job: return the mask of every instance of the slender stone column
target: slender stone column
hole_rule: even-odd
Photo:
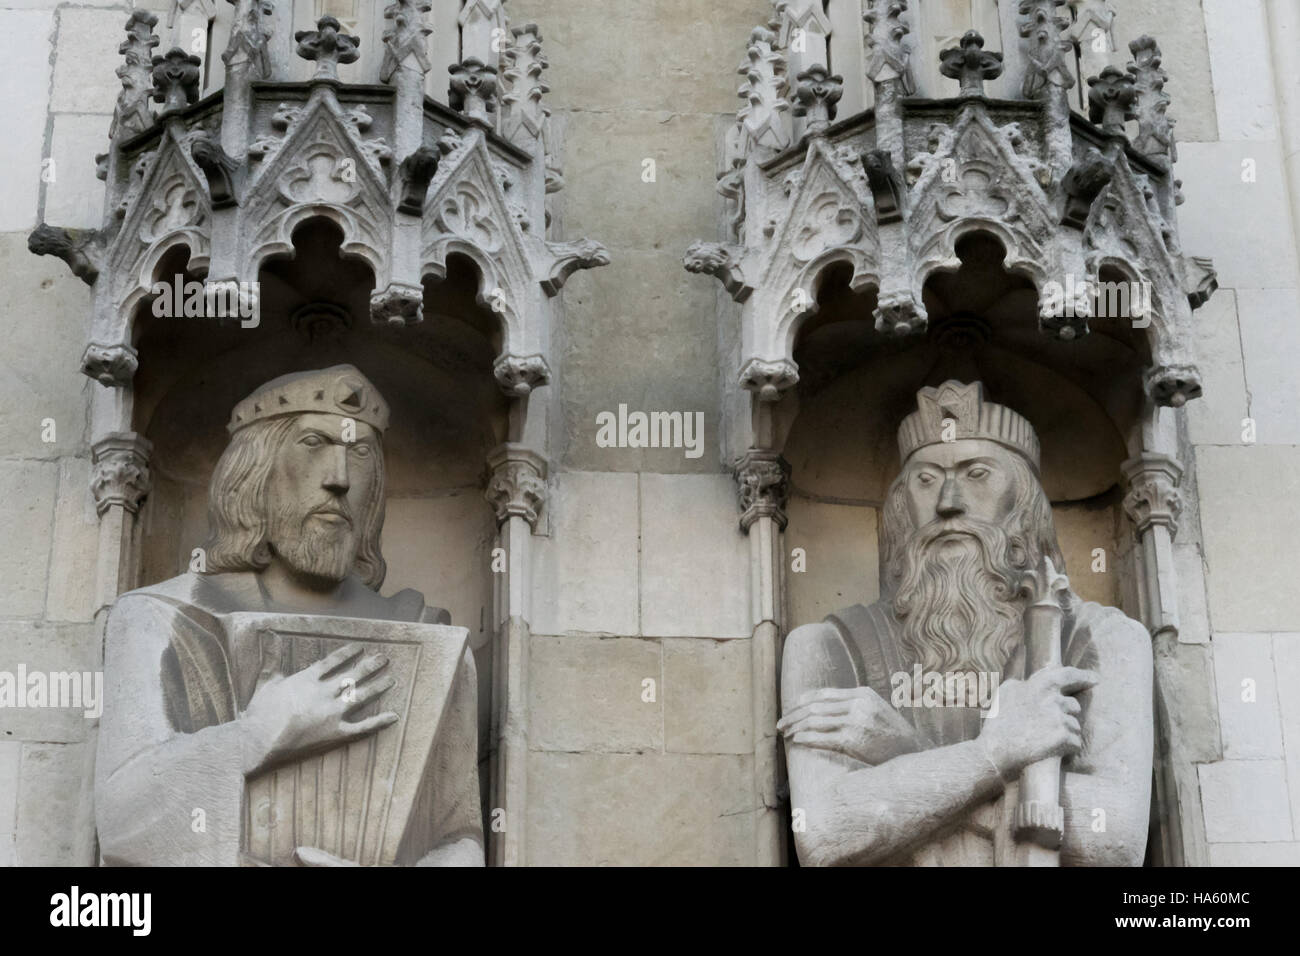
[[[152,449],[150,441],[133,432],[112,432],[92,445],[93,464],[91,486],[100,521],[95,606],[96,615],[110,606],[119,594],[136,586],[139,560],[138,510],[151,487],[149,460]]]
[[[1182,466],[1170,456],[1149,452],[1123,463],[1122,468],[1129,490],[1124,500],[1125,511],[1136,526],[1139,559],[1140,597],[1142,604],[1142,617],[1154,635],[1165,629],[1178,632],[1177,588],[1172,543],[1177,531],[1177,519],[1182,507],[1182,500],[1178,488],[1183,471]]]
[[[761,866],[783,866],[786,861],[786,843],[781,795],[785,778],[780,739],[775,728],[780,715],[779,681],[784,613],[784,553],[783,534],[787,521],[785,509],[789,494],[790,465],[773,449],[750,448],[736,465],[741,509],[740,527],[749,536],[750,552],[752,638],[751,642],[752,706],[755,787],[758,800],[755,815],[755,863]]]
[[[488,824],[489,861],[496,866],[521,866],[525,864],[527,758],[528,754],[527,703],[528,652],[530,635],[531,539],[546,498],[546,462],[540,455],[518,443],[509,442],[493,450],[488,459],[491,475],[485,495],[495,510],[498,527],[497,549],[493,554],[494,599],[493,702],[491,732],[493,751],[490,768],[492,801]]]

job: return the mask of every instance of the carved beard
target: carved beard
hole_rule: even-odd
[[[355,521],[345,498],[336,498],[304,514],[298,502],[290,502],[271,508],[269,541],[272,550],[286,562],[295,575],[328,584],[337,584],[345,579],[355,563],[357,547]],[[320,517],[322,509],[336,512],[347,518],[347,523]]]
[[[901,554],[903,574],[893,600],[893,609],[902,622],[902,647],[924,672],[975,672],[1000,673],[1022,637],[1023,605],[1012,584],[1028,556],[1021,540],[1013,538],[1000,526],[970,519],[934,521],[912,534]],[[961,537],[945,537],[946,532],[964,532]]]

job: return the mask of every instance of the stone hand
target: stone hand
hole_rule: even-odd
[[[376,676],[389,662],[379,655],[362,657],[361,645],[350,643],[294,675],[273,677],[256,691],[240,721],[246,732],[246,773],[255,773],[277,764],[372,734],[397,720],[397,714],[388,711],[355,721],[346,719],[394,686],[394,679]]]
[[[992,716],[985,719],[979,738],[989,758],[1005,779],[1011,779],[1027,765],[1051,756],[1071,756],[1079,752],[1083,743],[1079,717],[1082,707],[1075,695],[1096,685],[1099,676],[1094,672],[1071,667],[1045,667],[1026,680],[1008,679],[999,686]]]
[[[778,731],[794,744],[837,752],[873,767],[898,755],[924,749],[924,743],[909,723],[889,704],[869,687],[824,688],[804,696],[777,724]]]

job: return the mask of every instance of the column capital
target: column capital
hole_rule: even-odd
[[[546,478],[547,472],[547,461],[536,452],[516,443],[505,443],[490,453],[487,460],[491,473],[484,497],[493,505],[498,524],[502,524],[513,516],[523,517],[534,531],[547,496]]]
[[[94,443],[92,450],[93,467],[90,486],[96,503],[97,513],[102,517],[111,506],[118,506],[133,514],[138,512],[140,504],[151,489],[151,477],[149,469],[149,460],[152,450],[152,443],[135,432],[114,432]]]
[[[777,451],[769,449],[751,448],[737,460],[736,470],[742,514],[740,520],[741,529],[747,533],[755,521],[761,517],[773,517],[783,531],[788,522],[786,507],[789,496],[791,466]]]
[[[1146,453],[1122,463],[1121,468],[1129,489],[1124,499],[1124,509],[1141,535],[1157,524],[1169,529],[1170,538],[1175,537],[1177,530],[1177,521],[1183,506],[1182,497],[1178,489],[1183,472],[1181,464],[1171,457],[1155,453]]]

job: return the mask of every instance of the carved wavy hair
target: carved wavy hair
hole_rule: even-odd
[[[209,538],[205,546],[208,572],[261,571],[271,562],[267,492],[273,465],[296,424],[293,415],[253,423],[235,433],[214,469],[209,489]],[[386,576],[386,565],[379,546],[385,514],[385,472],[380,435],[376,432],[377,452],[376,480],[360,514],[357,552],[353,569],[364,584],[377,592]]]
[[[1012,568],[1023,571],[1035,568],[1044,554],[1050,557],[1058,571],[1064,571],[1064,560],[1060,551],[1050,504],[1036,475],[1027,461],[1019,454],[1007,451],[1003,457],[1013,474],[1018,491],[1011,513],[1003,525],[1007,538],[1007,554],[995,556]],[[881,527],[886,594],[893,597],[904,575],[906,544],[917,530],[907,506],[905,490],[909,469],[905,466],[889,488],[883,512]]]

